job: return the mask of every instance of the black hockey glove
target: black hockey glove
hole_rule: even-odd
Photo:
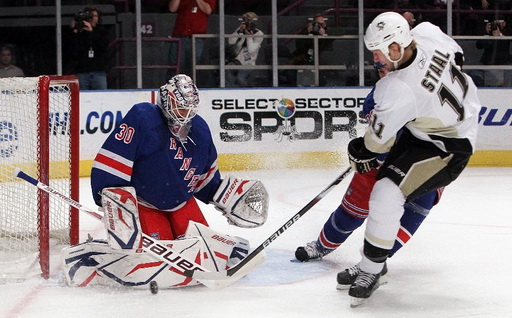
[[[365,173],[377,168],[378,168],[379,164],[376,158],[377,154],[370,151],[365,147],[363,137],[359,137],[350,141],[348,145],[348,151],[349,161],[352,168],[356,171],[360,173]]]

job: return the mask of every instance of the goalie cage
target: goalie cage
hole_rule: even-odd
[[[40,275],[46,279],[50,277],[50,263],[53,268],[60,263],[55,260],[50,262],[50,258],[57,258],[62,247],[67,244],[76,244],[78,240],[78,211],[57,199],[52,198],[45,192],[20,179],[13,177],[14,168],[19,168],[31,174],[41,181],[78,201],[79,165],[79,94],[78,81],[75,76],[41,76],[39,77],[0,78],[0,282],[17,281]]]

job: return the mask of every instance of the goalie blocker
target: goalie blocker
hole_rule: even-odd
[[[251,180],[241,179],[228,175],[222,182],[219,188],[213,197],[213,203],[219,211],[221,211],[230,224],[245,228],[253,228],[261,226],[266,222],[268,214],[268,206],[269,200],[267,191],[263,184],[257,180]]]

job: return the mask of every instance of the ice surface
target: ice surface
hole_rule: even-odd
[[[388,261],[388,284],[377,290],[367,303],[357,308],[350,308],[348,293],[336,290],[335,273],[359,261],[364,227],[357,230],[343,246],[320,261],[305,263],[290,262],[296,247],[315,239],[325,221],[338,204],[350,178],[337,187],[267,248],[267,260],[250,274],[231,286],[220,290],[214,290],[201,286],[170,290],[161,290],[154,296],[148,290],[133,290],[125,288],[73,288],[61,286],[59,282],[62,273],[57,270],[47,282],[37,277],[24,282],[0,285],[0,317],[251,317],[494,317],[512,317],[511,291],[512,275],[510,244],[512,240],[512,214],[509,195],[512,195],[512,168],[467,168],[461,177],[446,189],[440,203],[432,211],[416,234],[403,249]],[[236,176],[257,178],[263,181],[269,190],[271,200],[269,218],[265,225],[256,229],[242,229],[227,225],[226,221],[212,206],[201,206],[212,228],[230,234],[245,237],[256,247],[330,183],[342,169],[302,170],[273,170],[236,172]],[[81,236],[83,241],[88,233],[95,237],[104,237],[102,224],[85,214],[81,218]],[[94,208],[89,189],[89,179],[81,179],[81,203]]]

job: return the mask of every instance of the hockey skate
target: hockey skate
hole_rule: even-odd
[[[310,260],[320,258],[330,253],[331,252],[330,250],[326,250],[319,246],[318,241],[317,242],[316,240],[306,244],[306,246],[301,246],[296,249],[295,256],[298,261],[302,262],[306,262]]]
[[[366,272],[360,270],[354,283],[351,285],[348,293],[351,298],[350,306],[353,308],[359,306],[364,303],[365,300],[369,298],[372,294],[380,285],[381,273],[377,274],[373,274]]]
[[[351,286],[356,280],[358,276],[361,271],[358,263],[352,267],[348,268],[337,274],[337,290],[348,290]],[[380,285],[383,285],[387,283],[387,266],[384,262],[384,266],[380,274]]]

